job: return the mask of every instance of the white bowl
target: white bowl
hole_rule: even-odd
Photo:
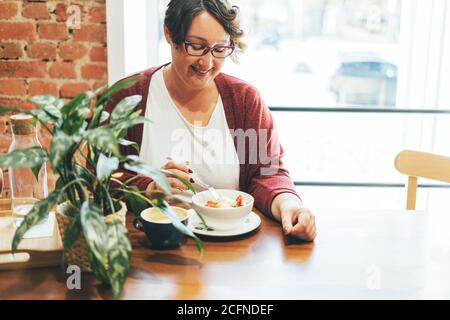
[[[242,207],[232,208],[215,208],[207,207],[206,204],[208,200],[214,200],[212,194],[207,190],[201,192],[194,195],[192,199],[194,209],[204,218],[207,225],[215,230],[228,230],[233,229],[241,225],[249,215],[251,213],[254,203],[254,199],[251,195],[241,191],[225,189],[218,189],[217,192],[220,197],[225,197],[235,199],[240,195],[242,195],[244,204]]]

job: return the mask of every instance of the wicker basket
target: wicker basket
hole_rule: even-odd
[[[65,252],[66,264],[69,265],[75,265],[79,266],[82,272],[92,272],[87,254],[86,243],[84,238],[82,234],[81,234],[69,250]],[[65,230],[66,230],[72,221],[72,219],[64,214],[68,210],[69,206],[69,202],[65,202],[57,206],[56,211],[56,216],[61,238],[64,239]],[[126,218],[127,208],[125,202],[120,202],[122,208],[117,212],[109,216],[105,217],[105,224],[117,218],[121,220],[125,227],[126,222]]]

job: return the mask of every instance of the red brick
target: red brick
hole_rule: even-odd
[[[21,78],[34,77],[41,78],[45,77],[47,73],[46,70],[46,62],[34,62],[12,61],[0,61],[0,77],[12,77]]]
[[[7,79],[9,80],[0,80],[0,95],[22,96],[26,95],[26,84],[25,80],[11,79]]]
[[[42,95],[47,94],[55,96],[58,96],[58,91],[55,83],[46,81],[34,80],[36,81],[31,81],[28,90],[28,95],[31,96]]]
[[[28,57],[38,59],[56,60],[56,45],[54,44],[47,44],[42,43],[38,44],[33,44],[29,45],[27,49]]]
[[[24,6],[22,10],[22,16],[26,18],[37,19],[48,19],[50,18],[50,14],[46,3],[30,3],[28,4],[24,4]]]
[[[50,76],[53,78],[64,78],[73,79],[77,77],[75,68],[74,64],[70,63],[53,63],[50,68]]]
[[[21,45],[16,43],[4,43],[0,44],[0,58],[3,59],[16,59],[22,57],[23,53],[23,51]]]
[[[66,83],[61,86],[60,91],[60,96],[63,98],[72,98],[81,93],[84,92],[88,91],[90,88],[88,84],[86,83]]]
[[[12,18],[16,16],[18,12],[18,8],[17,3],[11,2],[1,2],[0,5],[0,19],[7,19]]]
[[[31,40],[35,39],[36,35],[36,29],[34,24],[30,22],[0,22],[0,40],[8,40],[12,39],[19,40]]]
[[[90,10],[90,22],[97,23],[106,23],[106,8],[104,7],[95,7]]]
[[[81,41],[97,42],[101,42],[105,43],[106,41],[106,25],[102,24],[82,24],[80,29],[76,29],[73,31],[74,39],[74,40]]]
[[[58,3],[56,6],[55,12],[56,16],[56,20],[59,22],[64,22],[66,21],[68,16],[66,12],[67,8],[67,5],[63,3]]]
[[[9,107],[14,107],[27,110],[35,109],[35,105],[32,103],[28,101],[22,100],[24,99],[12,98],[6,98],[0,97],[0,106]]]
[[[107,66],[103,64],[99,65],[95,64],[87,64],[82,67],[82,77],[85,79],[91,79],[100,80],[107,79]]]
[[[71,61],[83,58],[86,54],[87,53],[87,49],[83,44],[77,43],[65,43],[60,45],[60,50],[59,54],[62,59],[67,61]]]
[[[38,29],[39,37],[42,39],[57,40],[64,40],[68,39],[69,34],[65,23],[42,23],[38,25]]]
[[[107,48],[105,47],[93,47],[90,52],[90,60],[94,62],[107,62]]]

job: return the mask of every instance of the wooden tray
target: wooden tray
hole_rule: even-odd
[[[12,218],[10,208],[10,203],[9,199],[0,199],[0,270],[22,269],[44,267],[57,266],[61,264],[63,248],[61,239],[56,221],[55,220],[53,235],[52,237],[23,239],[15,255],[11,254],[11,243],[15,230],[12,224]]]

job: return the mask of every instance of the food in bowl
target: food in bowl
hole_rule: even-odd
[[[238,195],[234,201],[232,198],[226,197],[222,197],[218,200],[208,200],[205,205],[206,207],[215,208],[236,208],[244,206],[243,199],[242,195]]]
[[[194,195],[192,198],[193,209],[203,217],[208,227],[217,230],[228,230],[239,227],[248,217],[252,211],[254,199],[251,195],[241,191],[229,189],[216,189],[219,196],[219,201],[214,200],[209,190],[202,191]]]

